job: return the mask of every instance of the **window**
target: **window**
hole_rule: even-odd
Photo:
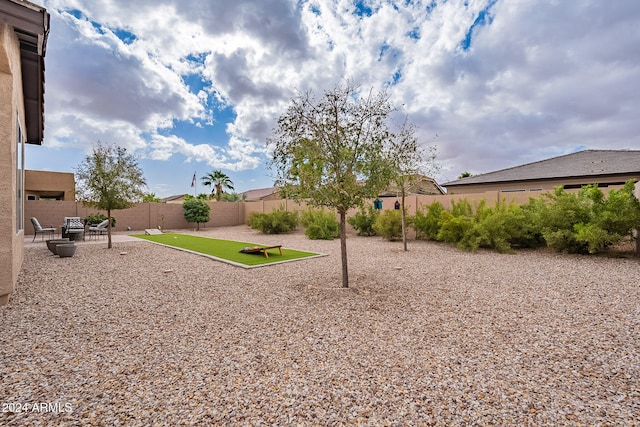
[[[16,126],[17,130],[16,163],[16,232],[22,231],[24,227],[24,159],[24,151],[23,134],[19,119]]]

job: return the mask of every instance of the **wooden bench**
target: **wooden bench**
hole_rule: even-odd
[[[282,245],[276,245],[272,246],[265,246],[267,247],[259,246],[249,247],[241,249],[240,252],[245,253],[257,253],[261,252],[264,254],[265,258],[269,258],[267,250],[272,249],[278,249],[280,253],[281,256],[282,254]]]

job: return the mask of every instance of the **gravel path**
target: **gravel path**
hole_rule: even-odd
[[[7,306],[0,308],[0,425],[401,425],[640,425],[640,259],[577,256],[525,251],[510,256],[490,252],[466,253],[449,246],[427,242],[409,242],[409,253],[401,252],[401,243],[354,236],[348,238],[351,289],[340,289],[339,241],[309,241],[302,235],[264,236],[242,226],[202,231],[198,234],[321,252],[329,256],[248,270],[145,242],[117,242],[111,251],[103,244],[82,244],[73,258],[52,257],[43,243],[27,247],[18,289]]]

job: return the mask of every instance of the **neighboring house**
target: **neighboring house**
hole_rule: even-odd
[[[270,188],[265,188],[250,190],[238,194],[239,198],[244,201],[248,202],[266,200],[277,200],[281,199],[279,188],[275,187],[268,187]]]
[[[44,59],[49,28],[50,16],[44,8],[23,0],[0,0],[0,180],[2,184],[0,188],[0,272],[0,305],[7,303],[14,289],[24,256],[24,196],[25,192],[24,179],[24,143],[41,145],[43,139],[44,127]]]
[[[162,204],[163,203],[168,203],[181,204],[184,202],[186,194],[182,194],[180,195],[175,195],[171,196],[161,199]]]
[[[620,185],[631,179],[640,180],[640,150],[585,150],[578,152],[493,172],[468,177],[442,184],[447,190],[448,194],[461,194],[482,193],[488,191],[511,192],[536,192],[553,190],[557,185],[569,189],[580,188],[585,185],[596,184],[601,187]]]
[[[73,173],[25,170],[25,190],[26,200],[50,200],[71,201],[75,201],[75,178]]]
[[[441,195],[446,193],[439,184],[432,178],[422,175],[417,175],[413,181],[412,185],[405,190],[405,195]],[[397,186],[393,184],[380,193],[378,197],[396,197],[401,194],[400,190]]]
[[[406,194],[433,195],[440,195],[445,194],[444,190],[431,178],[425,176],[419,175],[411,187],[407,189]],[[282,199],[279,187],[268,187],[270,188],[265,188],[250,190],[238,194],[241,200],[248,202],[257,201],[263,201],[278,200]],[[396,197],[401,193],[396,187],[392,185],[380,193],[378,197]]]

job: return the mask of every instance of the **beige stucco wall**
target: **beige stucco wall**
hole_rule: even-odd
[[[58,200],[75,201],[75,180],[74,173],[27,170],[25,172],[25,191],[26,197],[33,196],[37,201],[41,198],[61,198]]]
[[[17,230],[16,223],[16,164],[17,134],[16,123],[20,118],[22,128],[25,129],[20,60],[19,42],[12,28],[0,22],[0,180],[1,184],[0,189],[0,272],[0,305],[7,303],[10,294],[14,292],[14,287],[22,264],[24,253],[24,235],[22,230]]]
[[[197,225],[184,221],[183,204],[165,203],[140,203],[126,209],[112,211],[112,215],[116,220],[116,225],[114,231],[139,231],[150,228],[160,228],[164,230],[179,229],[193,229]],[[90,214],[101,213],[105,216],[107,212],[85,206],[81,202],[45,200],[25,201],[25,233],[32,236],[35,232],[29,218],[36,217],[43,226],[51,226],[56,228],[59,235],[64,217],[77,216],[83,218]],[[199,227],[217,227],[238,225],[244,223],[245,213],[245,204],[240,202],[222,202],[208,201],[210,208],[210,221]]]
[[[195,224],[188,223],[184,220],[182,204],[164,203],[140,203],[128,209],[113,211],[112,215],[116,218],[116,231],[125,231],[130,227],[132,231],[139,231],[149,228],[160,228],[166,230],[193,229]],[[201,224],[201,228],[231,226],[247,224],[252,212],[269,213],[276,209],[283,208],[288,211],[300,211],[308,208],[307,204],[285,199],[278,200],[265,200],[250,202],[221,202],[209,201],[211,220],[205,224]],[[451,208],[453,202],[465,199],[474,207],[484,200],[490,207],[502,199],[507,203],[527,204],[530,197],[540,196],[543,192],[535,193],[504,193],[496,191],[489,191],[484,193],[456,195],[410,195],[405,198],[405,205],[408,215],[415,215],[417,209],[421,209],[437,201],[447,209]],[[69,216],[85,217],[89,214],[106,212],[84,206],[81,202],[37,200],[38,201],[25,201],[25,235],[33,236],[33,229],[29,219],[34,215],[43,225],[56,227],[59,233],[64,217]],[[393,210],[396,197],[381,198],[383,210]],[[621,186],[603,188],[605,194],[612,189],[620,190]],[[359,209],[354,209],[348,212],[348,216],[354,215]],[[579,192],[576,188],[567,192]]]
[[[640,175],[636,174],[627,174],[623,175],[617,175],[571,178],[516,182],[489,183],[483,184],[471,184],[467,185],[451,186],[447,188],[448,194],[474,194],[492,191],[502,192],[509,191],[518,191],[522,190],[527,193],[532,197],[537,197],[537,193],[548,191],[553,191],[555,187],[559,186],[576,185],[587,185],[597,183],[601,184],[626,182],[630,179],[640,179]]]

